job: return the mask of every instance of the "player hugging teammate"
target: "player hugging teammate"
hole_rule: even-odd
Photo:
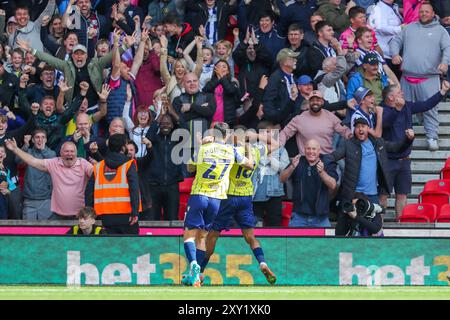
[[[215,246],[222,230],[229,230],[234,218],[242,230],[243,235],[259,263],[261,270],[270,284],[276,283],[276,277],[266,264],[263,251],[258,240],[254,237],[254,229],[257,220],[253,212],[252,198],[253,192],[252,175],[259,163],[260,158],[267,155],[269,146],[271,151],[275,150],[278,146],[271,137],[262,136],[250,131],[245,131],[245,127],[241,126],[235,128],[231,135],[228,125],[222,122],[217,122],[213,128],[214,134],[203,139],[203,143],[188,164],[188,170],[196,173],[187,207],[184,223],[184,247],[187,258],[190,264],[190,273],[182,279],[182,284],[200,287],[203,279],[201,275],[214,251]],[[264,143],[249,144],[249,141],[263,140]]]

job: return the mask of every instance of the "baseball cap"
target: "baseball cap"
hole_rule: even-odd
[[[86,47],[83,45],[79,44],[75,46],[72,50],[73,53],[77,51],[78,50],[80,50],[87,54],[88,53]]]
[[[357,103],[360,104],[365,97],[370,94],[374,94],[373,93],[371,90],[364,87],[360,87],[355,91],[354,96],[354,97]]]
[[[296,53],[290,49],[286,48],[284,48],[277,54],[276,61],[279,62],[287,58],[297,58],[300,53]]]
[[[318,90],[313,90],[309,96],[308,95],[308,100],[309,100],[313,97],[318,97],[322,99],[323,99],[323,94]]]
[[[313,81],[311,77],[307,75],[304,75],[300,76],[297,80],[297,84],[300,85],[304,85],[308,84],[313,83]]]
[[[379,63],[378,56],[375,52],[368,52],[364,57],[362,61],[363,64],[367,64],[374,65]]]
[[[17,22],[14,16],[11,16],[8,20],[7,22],[8,24],[12,22],[13,23],[17,23]]]
[[[368,121],[364,118],[362,117],[358,117],[360,118],[356,118],[353,123],[353,125],[355,128],[357,124],[363,124],[369,126],[369,125]]]

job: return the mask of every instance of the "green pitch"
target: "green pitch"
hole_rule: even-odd
[[[122,299],[139,300],[211,300],[244,300],[248,299],[255,300],[261,300],[320,299],[354,299],[359,300],[410,299],[446,299],[450,299],[450,287],[332,287],[317,286],[309,287],[275,286],[271,287],[257,286],[227,286],[223,287],[215,286],[206,286],[199,288],[172,286],[123,287],[76,287],[54,286],[39,286],[0,286],[0,299],[36,299],[40,300],[63,299],[69,300],[73,299],[106,300]]]

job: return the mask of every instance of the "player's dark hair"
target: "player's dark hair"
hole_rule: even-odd
[[[214,125],[213,129],[219,131],[222,136],[222,138],[225,138],[227,134],[227,130],[229,129],[229,125],[227,123],[223,122],[218,122]]]
[[[353,19],[357,17],[357,15],[362,14],[366,15],[366,10],[362,7],[358,6],[354,6],[356,7],[352,7],[349,11],[349,15],[348,13],[350,19]]]
[[[115,152],[120,153],[123,149],[124,146],[126,146],[128,138],[127,137],[125,134],[115,134],[111,136],[110,136],[108,140],[108,150],[112,152]]]
[[[273,125],[274,124],[270,121],[265,120],[261,121],[260,121],[257,126],[257,130],[259,131],[259,130],[271,128]]]

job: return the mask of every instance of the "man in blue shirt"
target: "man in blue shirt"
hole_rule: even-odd
[[[446,95],[450,87],[449,81],[442,81],[441,90],[425,101],[413,102],[405,101],[403,92],[400,87],[393,85],[386,87],[383,91],[383,101],[381,105],[383,108],[383,138],[387,141],[397,142],[403,138],[405,130],[412,128],[412,114],[421,113],[429,110],[435,107]],[[396,213],[398,218],[406,204],[407,196],[411,191],[412,178],[411,177],[411,161],[410,156],[412,147],[410,146],[401,152],[388,152],[388,167],[389,173],[392,178],[396,197]],[[387,203],[387,194],[393,190],[383,190],[379,200],[385,207]]]
[[[345,168],[339,192],[338,199],[341,205],[347,202],[351,202],[355,197],[355,193],[361,193],[365,195],[371,203],[379,204],[378,193],[380,188],[392,190],[392,181],[388,171],[388,153],[402,152],[410,146],[414,138],[414,130],[408,129],[403,132],[403,139],[394,142],[386,141],[381,138],[375,138],[369,135],[369,125],[366,119],[362,118],[357,118],[354,123],[354,136],[340,144],[337,150],[331,154],[335,162],[345,157]],[[338,222],[336,226],[336,235],[346,235],[346,228],[347,214],[343,211],[338,214]]]

